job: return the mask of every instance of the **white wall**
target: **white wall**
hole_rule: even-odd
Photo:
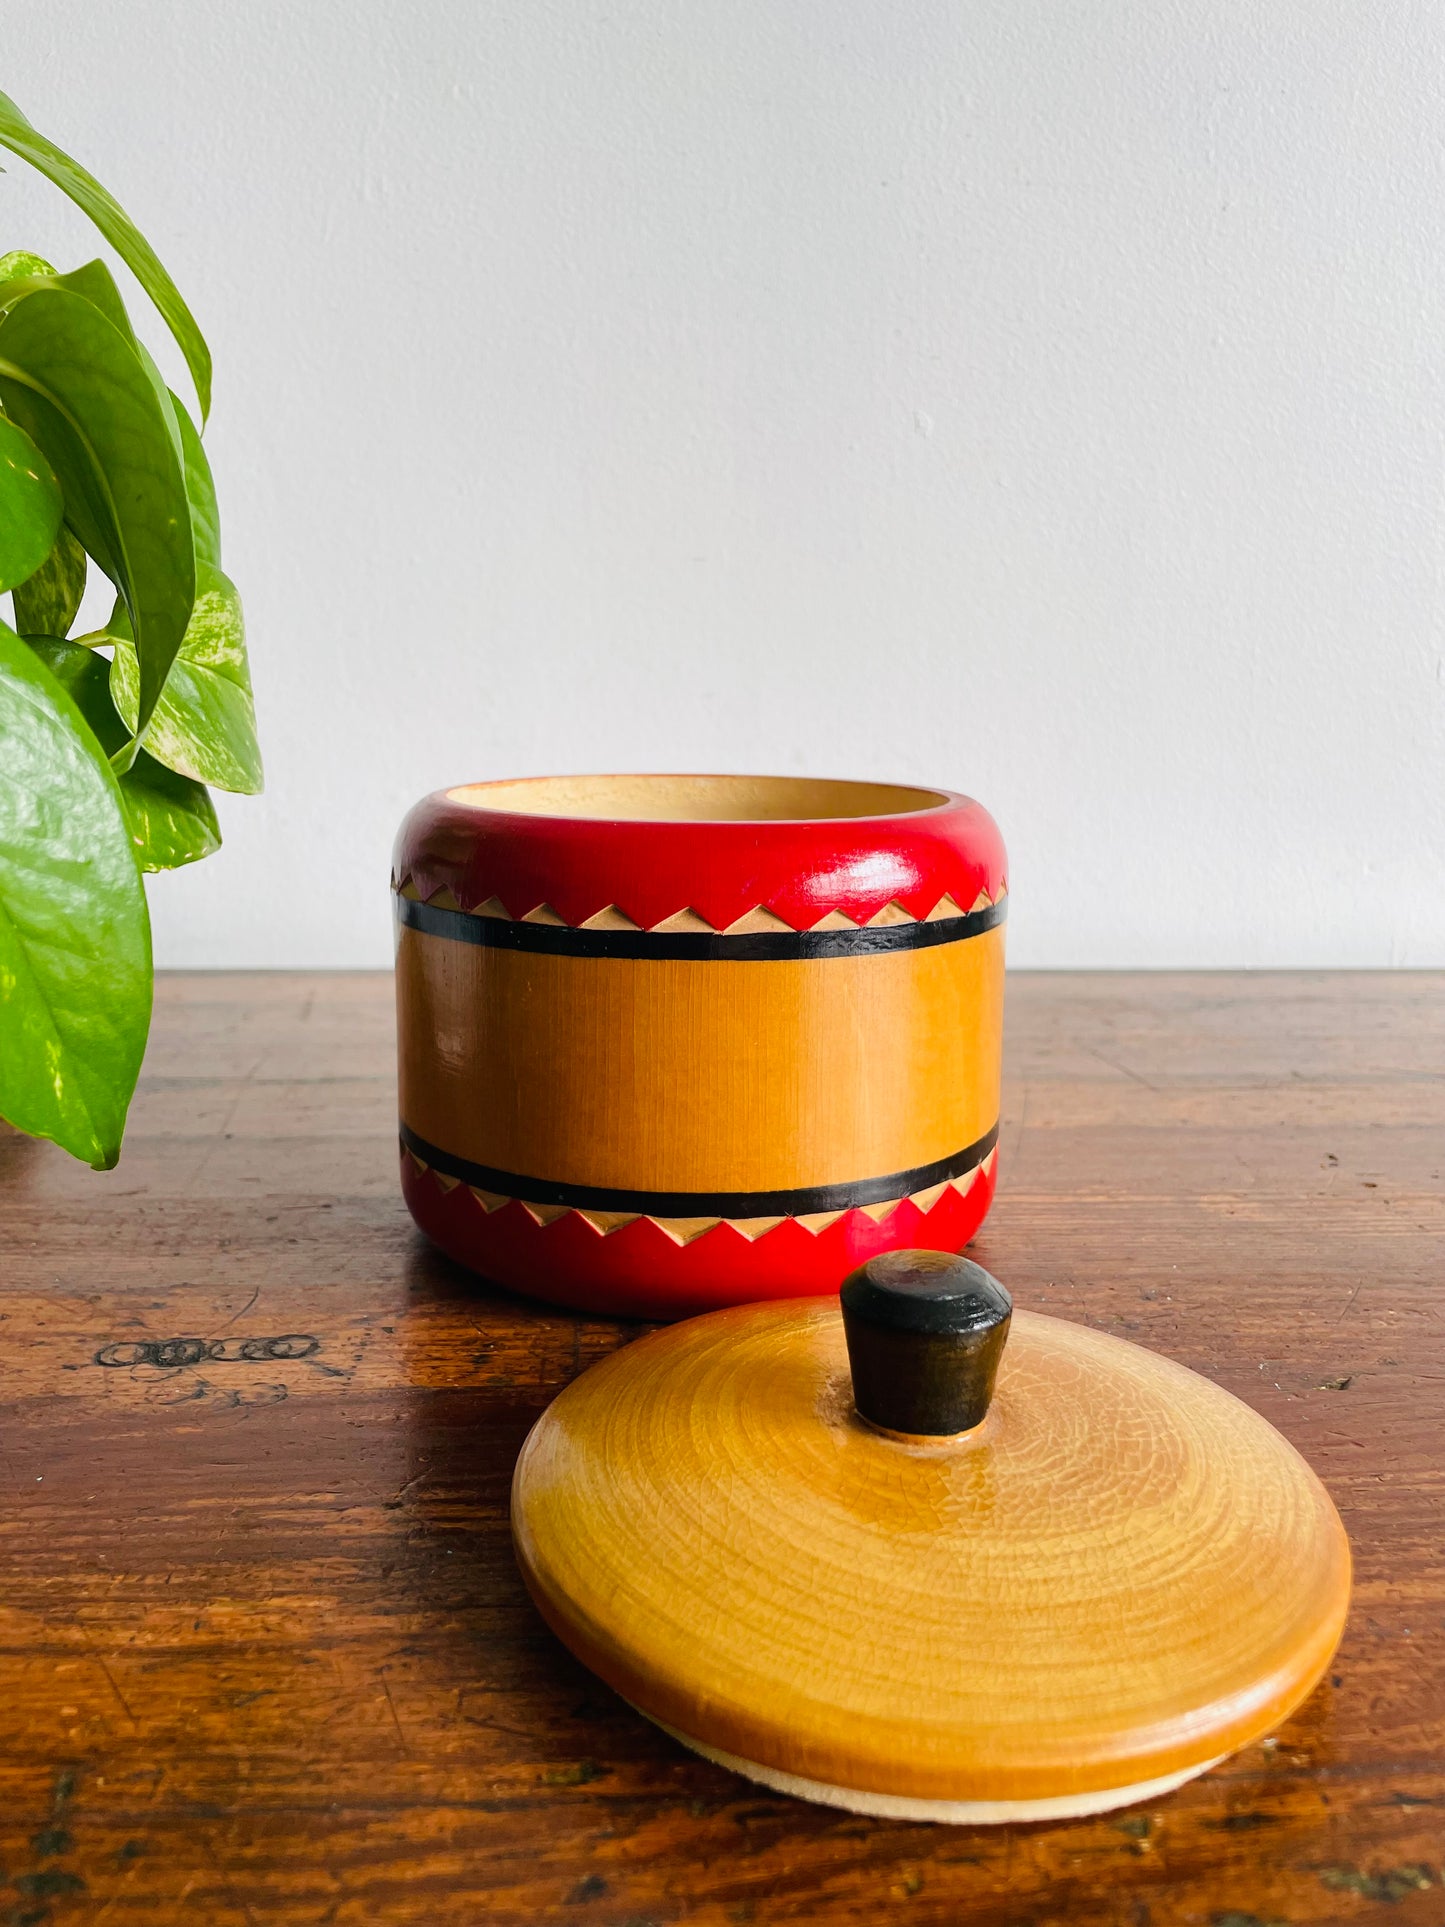
[[[370,964],[390,959],[386,885],[391,832],[412,797],[449,781],[546,770],[704,767],[869,775],[966,787],[995,810],[1014,858],[1013,961],[1029,964],[1445,964],[1445,81],[1445,16],[1367,2],[1059,6],[1051,0],[512,0],[297,0],[246,5],[51,0],[7,12],[0,85],[107,181],[157,243],[210,335],[218,366],[213,435],[231,569],[246,594],[270,783],[265,799],[227,803],[223,855],[152,890],[163,963]],[[0,238],[72,264],[95,250],[59,196],[12,165],[0,184]]]

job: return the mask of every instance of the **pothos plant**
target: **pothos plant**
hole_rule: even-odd
[[[219,848],[220,836],[209,788],[258,792],[262,779],[239,595],[223,571],[215,491],[196,420],[166,384],[133,326],[115,281],[102,259],[60,274],[41,256],[20,250],[0,256],[0,593],[11,592],[14,626],[0,621],[0,1117],[104,1169],[115,1163],[148,1032],[152,997],[151,935],[142,874],[192,863]],[[196,323],[159,259],[114,199],[0,94],[0,143],[58,185],[86,214],[133,273],[173,333],[193,381],[201,425],[210,411],[211,357]],[[114,607],[103,628],[72,636],[91,566],[114,588]]]

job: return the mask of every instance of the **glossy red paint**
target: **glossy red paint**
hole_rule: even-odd
[[[642,1319],[671,1320],[750,1300],[806,1296],[834,1292],[852,1269],[881,1252],[906,1247],[959,1251],[974,1237],[993,1199],[997,1162],[991,1157],[965,1193],[949,1187],[927,1213],[905,1199],[879,1223],[862,1210],[849,1211],[817,1234],[789,1218],[752,1241],[724,1222],[682,1246],[651,1219],[641,1218],[605,1235],[575,1211],[542,1225],[516,1200],[488,1212],[464,1183],[444,1189],[433,1172],[421,1171],[404,1151],[401,1160],[402,1189],[417,1226],[450,1256],[499,1285],[565,1306]]]
[[[424,900],[447,888],[465,910],[496,896],[514,920],[547,903],[566,924],[579,925],[613,903],[642,928],[650,928],[689,907],[720,931],[760,905],[800,931],[835,909],[862,924],[894,901],[915,918],[924,919],[947,894],[966,912],[982,893],[995,900],[1006,887],[1006,856],[999,831],[984,807],[959,793],[935,791],[944,801],[927,809],[897,815],[805,821],[661,822],[533,815],[481,806],[440,790],[416,805],[404,821],[394,851],[394,877],[410,881]]]

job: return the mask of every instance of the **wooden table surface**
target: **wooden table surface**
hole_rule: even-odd
[[[514,1569],[506,1522],[510,1469],[527,1428],[558,1388],[639,1328],[552,1312],[487,1289],[422,1245],[396,1189],[390,984],[384,976],[190,976],[166,978],[122,1165],[96,1176],[47,1147],[0,1132],[0,1343],[6,1363],[0,1671],[0,1927],[427,1923],[429,1927],[556,1921],[583,1927],[810,1921],[1252,1927],[1364,1920],[1423,1927],[1445,1923],[1445,979],[1427,976],[1015,976],[1010,983],[1001,1196],[975,1250],[1025,1305],[1126,1335],[1207,1373],[1269,1416],[1323,1474],[1352,1534],[1358,1577],[1349,1632],[1329,1680],[1278,1736],[1157,1804],[1078,1824],[963,1830],[870,1821],[774,1797],[684,1753],[574,1664],[535,1618]]]

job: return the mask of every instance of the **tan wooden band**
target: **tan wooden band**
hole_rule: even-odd
[[[1002,926],[933,947],[866,955],[765,961],[552,955],[478,947],[403,926],[398,933],[397,970],[402,1122],[420,1138],[474,1164],[567,1184],[666,1192],[759,1192],[843,1184],[931,1165],[988,1136],[998,1118],[1004,957]]]

